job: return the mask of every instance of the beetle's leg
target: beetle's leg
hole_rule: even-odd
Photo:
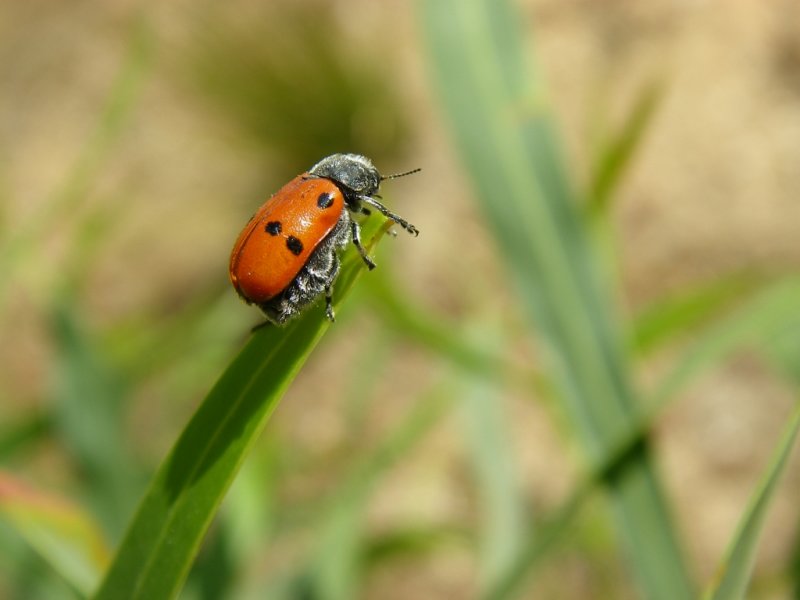
[[[330,322],[335,322],[335,315],[333,306],[332,291],[332,285],[338,275],[340,267],[340,261],[336,253],[334,251],[331,256],[331,265],[326,278],[327,282],[324,287],[326,308],[326,316]]]
[[[398,215],[392,212],[377,200],[369,196],[364,195],[358,197],[360,201],[365,203],[379,211],[384,216],[398,224],[411,234],[417,236],[419,233],[418,229]]]
[[[356,221],[352,220],[350,221],[352,241],[359,253],[366,264],[369,270],[375,269],[375,264],[368,255],[361,242],[360,227]]]
[[[332,302],[332,289],[329,285],[325,290],[326,314],[327,317],[330,322],[335,322],[335,316],[333,307]]]
[[[273,324],[272,322],[268,320],[264,320],[264,321],[256,325],[251,328],[251,333],[254,333],[260,330],[265,327],[272,326]]]

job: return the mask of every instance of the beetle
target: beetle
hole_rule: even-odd
[[[324,294],[327,319],[335,321],[331,291],[340,269],[340,253],[351,241],[370,270],[376,266],[362,245],[360,224],[352,215],[369,215],[372,208],[416,237],[419,233],[417,228],[382,204],[377,194],[382,181],[416,173],[419,169],[383,177],[369,158],[357,154],[334,154],[319,161],[307,171],[292,179],[262,205],[241,232],[232,250],[229,266],[230,280],[237,293],[246,303],[258,306],[269,322],[280,326],[295,317]]]

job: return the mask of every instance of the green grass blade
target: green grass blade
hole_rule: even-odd
[[[329,325],[324,316],[324,308],[321,303],[284,328],[264,327],[255,334],[221,377],[187,425],[152,481],[108,572],[95,598],[155,600],[174,597],[182,585],[206,531],[239,467],[261,432],[274,408]],[[363,263],[355,251],[347,252],[336,288],[335,299],[339,303],[363,269]],[[370,248],[376,242],[379,219],[372,219],[363,232]]]
[[[628,117],[621,127],[601,149],[593,166],[589,197],[589,208],[594,214],[606,211],[623,177],[642,142],[663,97],[663,86],[659,81],[648,85],[641,91]]]
[[[433,69],[466,171],[472,178],[487,221],[497,240],[525,307],[552,350],[552,371],[580,440],[593,461],[600,461],[635,422],[636,397],[630,383],[623,345],[601,269],[590,245],[586,223],[581,221],[549,115],[541,97],[542,83],[525,63],[519,26],[524,20],[512,10],[509,2],[482,0],[421,0],[423,24]],[[618,527],[626,541],[630,564],[648,598],[678,600],[694,596],[659,484],[652,469],[646,444],[641,444],[607,480]]]
[[[505,419],[504,408],[485,380],[467,376],[463,378],[461,405],[477,491],[477,496],[481,504],[480,583],[482,589],[488,589],[510,568],[523,545],[526,521],[523,496],[510,445],[510,432]]]
[[[505,574],[484,597],[492,599],[510,597],[525,577],[541,565],[551,547],[563,536],[593,492],[613,476],[614,472],[624,467],[631,454],[635,454],[646,441],[650,430],[666,403],[662,398],[662,402],[653,402],[640,412],[628,433],[616,440],[605,457],[595,465],[573,490],[566,500],[553,514],[549,515],[531,532],[516,558],[509,566]]]
[[[772,342],[790,327],[798,324],[798,313],[797,308],[800,304],[800,277],[787,277],[765,286],[729,315],[711,327],[686,351],[657,385],[652,395],[654,404],[662,404],[675,396],[702,372],[718,364],[733,352],[747,346],[772,346]]]
[[[714,580],[704,595],[704,600],[736,600],[745,597],[752,572],[755,555],[767,510],[788,460],[789,455],[800,428],[800,403],[798,403],[775,450],[771,461],[764,474],[761,482],[753,496],[723,561]]]
[[[763,344],[769,353],[780,354],[776,359],[795,381],[800,381],[799,356],[796,334],[798,322],[796,306],[800,305],[800,282],[795,278],[785,278],[763,286],[754,294],[745,281],[724,280],[697,292],[698,306],[715,305],[720,301],[727,305],[732,300],[727,293],[744,283],[748,296],[737,309],[711,327],[677,363],[673,370],[660,386],[628,435],[619,440],[604,462],[581,481],[565,503],[538,528],[536,538],[531,537],[505,579],[488,597],[493,598],[504,597],[524,575],[525,571],[537,568],[546,557],[546,552],[565,532],[591,494],[623,460],[634,447],[642,442],[661,411],[694,377],[717,364],[742,347]],[[671,314],[674,305],[677,312],[683,312],[684,299],[665,302],[667,316]],[[695,305],[694,295],[685,304]]]
[[[796,385],[800,385],[800,314],[787,314],[787,320],[765,336],[765,350],[776,370]],[[800,294],[798,294],[798,302],[800,305]]]
[[[98,524],[80,508],[60,498],[47,495],[32,489],[9,474],[0,472],[0,518],[7,521],[63,579],[84,597],[88,595],[97,583],[110,558],[110,552]]]
[[[735,306],[741,304],[764,288],[768,284],[761,275],[735,272],[658,301],[648,306],[634,318],[632,338],[630,344],[633,351],[638,355],[646,355],[655,351],[676,339],[689,333],[697,333],[698,328],[723,316]]]

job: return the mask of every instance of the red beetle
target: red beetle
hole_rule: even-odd
[[[238,294],[249,304],[255,304],[263,311],[268,321],[279,325],[294,317],[324,293],[327,317],[333,322],[332,286],[339,272],[339,253],[351,240],[370,270],[376,266],[361,244],[359,223],[350,216],[350,212],[370,215],[371,207],[415,236],[420,232],[413,225],[390,211],[376,199],[381,181],[414,173],[420,169],[383,178],[368,158],[354,154],[336,154],[324,158],[304,173],[294,178],[263,204],[238,237],[231,254],[229,269],[230,279]]]

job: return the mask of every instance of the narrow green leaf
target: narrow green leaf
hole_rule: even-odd
[[[7,521],[41,556],[49,565],[83,596],[87,596],[98,582],[103,569],[108,564],[110,552],[100,529],[90,516],[80,508],[61,498],[45,494],[31,488],[8,473],[0,472],[0,517]]]
[[[800,426],[800,403],[798,403],[775,450],[769,465],[763,475],[762,480],[752,498],[717,574],[704,595],[705,600],[736,600],[745,597],[752,572],[756,552],[768,506],[774,495],[778,483],[786,465]]]
[[[663,86],[660,81],[646,85],[642,90],[627,118],[620,128],[600,150],[593,166],[591,183],[589,193],[589,207],[592,212],[597,213],[607,210],[614,193],[631,163],[657,110],[663,95]]]
[[[329,326],[321,303],[284,328],[268,326],[257,331],[222,376],[193,416],[155,476],[97,594],[96,599],[123,599],[156,600],[175,597],[181,586],[213,517],[242,462],[262,430],[279,400]],[[335,295],[337,305],[363,270],[363,263],[356,252],[350,251],[345,256]],[[390,225],[385,222],[380,230],[379,219],[370,219],[364,231],[370,249]]]
[[[735,306],[743,303],[749,298],[763,289],[766,283],[764,277],[748,273],[728,274],[653,303],[634,318],[632,339],[630,344],[636,355],[647,355],[673,340],[689,333],[696,334],[699,327],[709,322],[719,319]]]
[[[620,331],[602,268],[590,243],[589,227],[582,219],[543,95],[543,80],[526,64],[521,29],[522,19],[507,0],[420,0],[423,24],[433,71],[466,170],[472,179],[487,222],[499,244],[519,296],[544,341],[549,345],[553,378],[578,435],[593,464],[606,456],[615,442],[635,423],[638,398],[633,388]],[[609,475],[607,482],[617,526],[626,542],[630,565],[647,597],[666,600],[681,600],[693,597],[692,587],[658,481],[651,465],[648,446],[642,442],[627,457],[625,463]],[[508,596],[520,590],[512,586],[505,589]]]
[[[759,346],[769,348],[778,337],[792,326],[798,326],[798,308],[800,304],[800,278],[795,276],[777,280],[765,286],[730,314],[708,329],[680,357],[657,385],[652,395],[652,403],[663,404],[680,392],[695,378],[705,371],[717,365],[736,351],[748,346]]]
[[[475,478],[477,495],[481,502],[480,583],[483,589],[489,589],[513,564],[523,545],[525,534],[535,535],[532,529],[526,526],[523,497],[510,444],[510,432],[504,418],[504,409],[497,396],[485,381],[472,377],[464,377],[462,381],[462,396],[460,404],[462,408]]]

